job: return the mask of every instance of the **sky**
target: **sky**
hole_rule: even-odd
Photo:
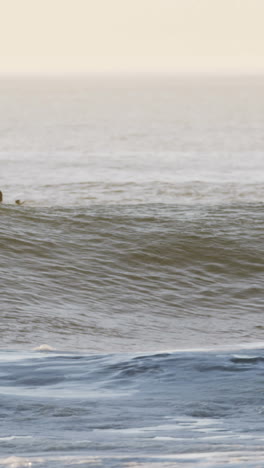
[[[264,0],[0,0],[0,74],[18,74],[45,73],[49,74],[72,73],[171,73],[202,72],[259,73],[264,73]]]

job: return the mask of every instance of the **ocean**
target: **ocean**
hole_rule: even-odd
[[[4,193],[0,209],[0,466],[5,468],[84,467],[124,468],[221,467],[264,467],[264,347],[263,343],[264,273],[264,82],[262,77],[172,76],[89,76],[85,77],[42,77],[0,78],[0,190]]]

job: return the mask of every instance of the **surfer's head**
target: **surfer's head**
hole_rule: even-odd
[[[3,200],[3,194],[1,190],[0,193],[0,204]]]
[[[15,200],[15,202],[17,205],[21,205],[21,201],[18,199],[19,200]]]

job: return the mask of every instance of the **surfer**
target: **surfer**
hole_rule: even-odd
[[[18,199],[19,200],[15,200],[15,203],[18,205],[22,205],[24,204],[24,200],[22,203],[22,201]],[[0,203],[4,202],[3,201],[3,194],[1,190],[0,192]]]

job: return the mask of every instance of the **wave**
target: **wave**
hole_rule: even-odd
[[[146,205],[142,206],[98,206],[91,209],[49,209],[1,207],[0,264],[2,283],[2,322],[7,331],[2,344],[25,345],[33,340],[36,347],[39,342],[53,342],[55,347],[66,342],[75,349],[94,349],[107,352],[110,346],[115,351],[123,351],[127,346],[132,350],[144,344],[149,349],[164,348],[164,345],[188,347],[219,343],[218,332],[229,342],[257,341],[261,339],[262,328],[259,316],[262,312],[263,230],[263,212],[262,205],[224,207]],[[229,325],[224,324],[227,316]]]
[[[38,395],[42,398],[42,388],[45,387],[45,399],[49,397],[52,404],[47,406],[52,414],[57,405],[57,400],[67,400],[74,386],[73,398],[94,399],[95,394],[99,398],[119,399],[123,395],[124,400],[143,397],[151,400],[151,396],[166,405],[165,395],[175,403],[179,398],[181,416],[190,414],[198,404],[209,412],[211,406],[211,418],[217,417],[222,403],[224,417],[227,406],[231,412],[235,412],[231,401],[235,401],[237,407],[243,399],[251,407],[259,406],[260,400],[254,398],[254,392],[258,392],[258,385],[261,381],[264,368],[264,347],[251,348],[253,349],[233,349],[173,351],[151,353],[93,354],[75,353],[62,351],[46,352],[23,351],[19,354],[15,351],[0,351],[0,364],[1,378],[0,393],[13,400],[13,395],[36,396],[36,408],[41,411],[37,399]],[[47,415],[46,399],[43,403],[43,410]],[[236,393],[234,387],[232,382],[236,382]],[[224,396],[222,389],[226,386]],[[251,394],[250,401],[246,398]],[[213,412],[217,408],[217,414]]]

